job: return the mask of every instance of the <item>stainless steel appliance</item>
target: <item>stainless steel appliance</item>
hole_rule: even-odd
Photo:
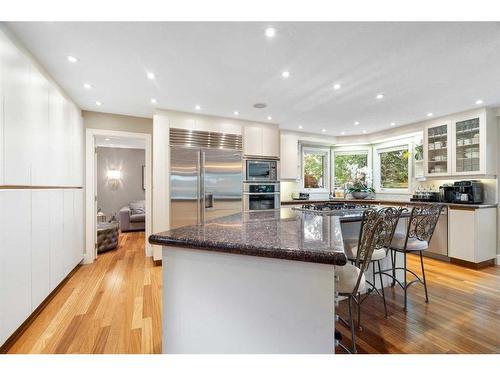
[[[454,198],[454,187],[451,185],[442,185],[444,186],[440,186],[439,191],[440,198],[440,202],[449,203],[453,202]]]
[[[453,203],[461,203],[478,204],[483,203],[483,185],[480,181],[476,180],[467,180],[465,181],[457,181],[453,183],[454,190]]]
[[[199,131],[189,131],[181,129],[170,129],[170,227],[174,228],[187,225],[201,224],[211,219],[236,213],[241,212],[242,208],[242,169],[241,136]]]
[[[280,208],[280,182],[273,182],[271,183],[244,183],[243,188],[244,188],[243,195],[243,205],[244,211],[276,210]]]
[[[245,159],[244,168],[245,166],[245,181],[258,182],[273,182],[278,181],[278,166],[279,162],[278,159],[272,159],[264,158],[262,159],[253,158],[249,159]]]

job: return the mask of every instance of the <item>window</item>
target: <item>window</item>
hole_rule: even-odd
[[[358,169],[368,166],[368,151],[355,152],[351,152],[348,151],[344,152],[334,152],[334,189],[343,189],[346,182],[348,182],[351,178],[351,170],[354,168]]]
[[[407,145],[384,149],[379,149],[378,152],[380,173],[379,184],[379,189],[400,189],[409,190],[409,146]]]
[[[329,184],[328,183],[329,154],[329,150],[314,148],[307,148],[303,147],[303,184],[304,188],[313,189],[328,189]]]

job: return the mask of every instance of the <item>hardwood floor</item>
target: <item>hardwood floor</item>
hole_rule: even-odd
[[[161,353],[161,266],[154,266],[152,259],[144,257],[144,232],[128,232],[120,235],[118,250],[100,254],[94,264],[81,266],[67,281],[54,297],[10,348],[8,353]]]
[[[474,270],[424,257],[425,268],[429,291],[430,303],[426,304],[423,285],[418,284],[412,285],[409,290],[408,313],[403,312],[403,293],[400,287],[385,287],[389,315],[388,320],[384,318],[382,298],[372,294],[362,305],[361,325],[362,329],[356,331],[357,349],[361,353],[500,353],[500,267],[489,267],[482,270]],[[409,268],[420,274],[420,263],[417,257],[409,256]],[[350,332],[342,324],[338,324],[339,329],[345,338],[345,342],[350,345]],[[339,309],[341,316],[347,317],[347,304],[342,300]]]
[[[102,254],[94,264],[80,267],[9,349],[9,353],[161,353],[161,266],[154,266],[152,260],[144,256],[144,233],[135,232],[120,235],[119,249]],[[403,296],[400,288],[385,288],[390,318],[384,319],[382,300],[373,294],[362,305],[362,330],[357,332],[358,352],[363,353],[500,353],[500,267],[491,267],[481,270],[474,270],[426,258],[425,263],[431,303],[425,304],[423,286],[413,285],[409,291],[409,313],[402,312]],[[418,258],[409,257],[409,267],[419,271]],[[349,331],[340,324],[339,328],[348,344]],[[341,301],[340,313],[346,317],[346,305]]]

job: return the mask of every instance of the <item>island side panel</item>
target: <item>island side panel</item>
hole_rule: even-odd
[[[163,353],[334,353],[334,266],[330,265],[284,260],[172,247],[163,247]]]

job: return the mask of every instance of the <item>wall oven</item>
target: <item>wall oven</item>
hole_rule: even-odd
[[[278,160],[266,159],[245,159],[244,165],[245,171],[244,175],[246,181],[273,181],[273,182],[278,180]]]
[[[279,182],[275,182],[271,183],[245,183],[243,187],[243,207],[244,211],[274,210],[279,209],[280,207],[280,186]]]

